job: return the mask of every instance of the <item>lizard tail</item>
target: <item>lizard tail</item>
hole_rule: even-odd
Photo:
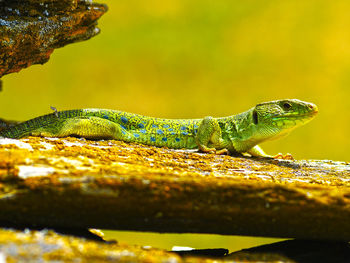
[[[67,111],[56,112],[35,118],[18,124],[11,127],[0,130],[0,137],[10,138],[17,139],[25,137],[32,135],[38,135],[42,131],[49,132],[55,135],[55,132],[60,130],[64,122],[69,118],[82,115],[82,112],[78,110],[71,110]]]

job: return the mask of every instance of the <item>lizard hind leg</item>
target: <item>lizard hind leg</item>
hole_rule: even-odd
[[[108,120],[97,117],[75,117],[66,120],[61,124],[59,128],[54,131],[43,129],[37,131],[38,135],[42,136],[55,137],[63,137],[72,136],[83,137],[89,139],[110,139],[125,140],[126,135],[126,131],[123,132],[123,130],[120,125],[117,124]]]

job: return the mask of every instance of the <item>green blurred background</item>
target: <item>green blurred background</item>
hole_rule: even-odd
[[[295,158],[350,160],[349,138],[350,119],[348,108],[350,77],[350,2],[345,0],[326,1],[322,0],[296,1],[285,0],[263,1],[253,0],[241,1],[175,0],[171,1],[151,0],[107,1],[110,10],[99,21],[101,34],[88,41],[67,46],[54,52],[47,64],[33,66],[20,72],[3,77],[5,89],[0,94],[0,106],[1,118],[24,120],[51,112],[49,106],[54,106],[60,110],[66,109],[92,107],[116,109],[148,115],[171,118],[196,118],[206,116],[225,116],[241,112],[260,102],[284,98],[296,98],[316,103],[319,108],[319,115],[311,123],[293,132],[289,137],[263,145],[267,153],[292,153]],[[143,234],[133,238],[131,233],[118,233],[136,242]],[[191,236],[191,239],[205,240],[204,236]],[[216,243],[228,237],[215,236]],[[162,240],[165,235],[155,235]],[[185,237],[185,245],[191,245]]]

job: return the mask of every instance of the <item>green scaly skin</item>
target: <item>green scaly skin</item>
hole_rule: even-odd
[[[120,111],[99,109],[82,109],[57,112],[32,119],[9,128],[0,132],[0,137],[13,138],[20,138],[28,136],[61,137],[74,136],[90,139],[113,139],[175,149],[192,149],[199,148],[202,152],[231,153],[248,153],[254,156],[267,156],[258,144],[287,134],[292,130],[310,121],[318,111],[317,106],[313,104],[294,99],[287,99],[268,102],[259,104],[245,112],[232,116],[219,118],[207,117],[200,119],[165,119],[149,117]]]

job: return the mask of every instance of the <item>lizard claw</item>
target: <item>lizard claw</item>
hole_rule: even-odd
[[[278,155],[273,156],[274,159],[278,159],[289,160],[294,160],[293,156],[289,153],[288,153],[284,155],[281,153],[276,154]]]

